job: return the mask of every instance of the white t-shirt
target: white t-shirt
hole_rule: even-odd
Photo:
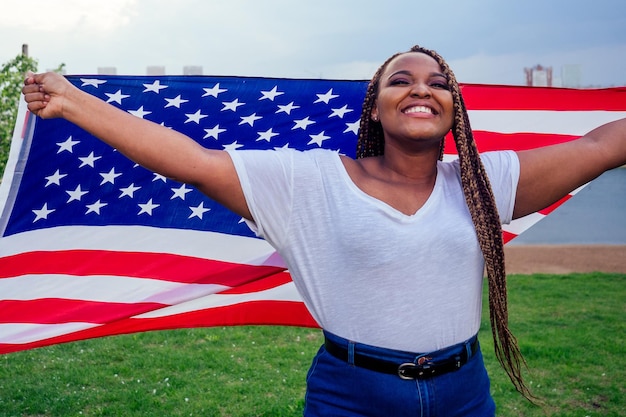
[[[461,186],[458,162],[439,162],[434,190],[424,205],[414,215],[406,215],[362,191],[352,182],[337,152],[319,149],[303,152],[292,150],[230,152],[254,221],[249,223],[257,235],[267,240],[281,254],[306,305],[321,327],[344,338],[376,346],[414,352],[427,352],[443,348],[466,340],[478,332],[480,324],[484,262]],[[481,155],[496,198],[502,223],[511,221],[519,172],[519,162],[514,152],[492,152]]]

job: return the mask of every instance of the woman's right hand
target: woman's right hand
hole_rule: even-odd
[[[67,94],[71,90],[72,86],[66,78],[57,73],[51,72],[39,74],[35,74],[29,72],[24,81],[24,85],[22,91],[29,110],[36,115],[43,118],[52,118],[63,117],[63,113],[64,103],[67,98]]]

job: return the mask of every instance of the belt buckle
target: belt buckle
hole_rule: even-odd
[[[417,368],[416,364],[412,363],[408,362],[410,363],[403,363],[398,366],[398,368],[397,373],[400,378],[404,380],[412,380],[416,378],[414,376],[406,375],[405,371],[409,369],[413,369]]]

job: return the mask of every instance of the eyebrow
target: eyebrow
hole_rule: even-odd
[[[386,79],[389,79],[396,75],[400,75],[399,74],[411,76],[412,75],[410,71],[406,70],[400,70],[390,74],[390,76]],[[436,72],[432,72],[428,75],[433,76],[439,76],[437,77],[448,78],[442,73]]]

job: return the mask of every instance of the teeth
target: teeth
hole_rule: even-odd
[[[424,106],[415,106],[405,110],[405,114],[412,113],[426,113],[431,114],[433,113],[431,108]]]

